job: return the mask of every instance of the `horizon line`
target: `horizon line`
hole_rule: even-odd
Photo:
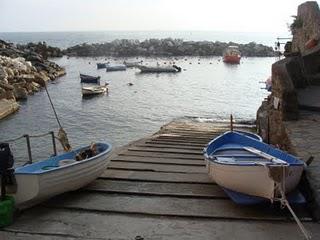
[[[266,31],[267,32],[256,31],[258,32],[252,31],[235,31],[215,30],[52,30],[54,31],[49,30],[47,31],[0,31],[0,33],[68,33],[87,32],[213,32],[232,33],[247,33],[266,34],[277,34],[276,32],[272,32]],[[278,34],[280,33],[282,34],[286,32],[278,32]],[[289,31],[287,35],[291,35]]]

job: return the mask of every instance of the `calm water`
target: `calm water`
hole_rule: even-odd
[[[67,132],[71,145],[75,147],[95,141],[111,141],[115,146],[119,146],[147,135],[159,130],[160,126],[174,119],[187,116],[199,117],[200,121],[216,119],[227,119],[231,113],[238,119],[255,119],[256,112],[267,92],[260,89],[263,85],[258,81],[265,81],[269,75],[274,58],[243,58],[240,65],[228,65],[223,63],[220,58],[192,58],[175,60],[176,64],[180,66],[185,70],[177,74],[139,74],[138,69],[129,69],[124,72],[107,72],[96,69],[96,63],[105,60],[101,58],[69,58],[54,59],[56,63],[66,68],[68,74],[47,86],[63,126]],[[26,133],[33,134],[46,132],[53,129],[57,131],[58,127],[44,90],[29,97],[27,101],[21,103],[20,111],[0,122],[0,141],[16,137]],[[79,72],[102,76],[102,82],[106,81],[110,83],[109,95],[103,95],[88,99],[83,99],[81,95],[81,87],[79,77]],[[49,137],[32,140],[32,146],[35,150],[34,157],[38,159],[46,157],[52,151]],[[26,154],[25,141],[21,140],[11,146],[18,161],[26,161]],[[174,59],[168,59],[138,58],[149,65],[158,63],[165,64]],[[107,59],[113,62],[121,62],[125,59]],[[134,86],[127,86],[130,81]],[[137,59],[128,59],[135,62]]]
[[[244,44],[251,42],[261,43],[262,44],[273,47],[277,37],[287,37],[289,33],[255,33],[233,32],[203,31],[130,31],[98,31],[96,32],[36,32],[14,33],[16,32],[8,33],[0,33],[0,38],[15,43],[21,43],[45,41],[50,45],[65,48],[78,44],[86,42],[89,43],[95,43],[108,42],[117,39],[134,39],[143,40],[151,38],[180,38],[185,40],[202,41],[216,41],[229,42],[231,41]]]

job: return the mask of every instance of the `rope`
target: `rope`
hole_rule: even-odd
[[[35,135],[29,135],[30,138],[34,138],[43,137],[47,135],[48,135],[52,134],[49,132],[47,133]]]
[[[2,142],[11,143],[9,142],[14,142],[23,138],[24,138],[24,135],[21,136],[13,139],[10,139]]]
[[[62,126],[60,122],[57,114],[53,104],[50,96],[46,86],[46,83],[44,83],[44,87],[50,102],[52,108],[56,119],[60,128],[62,128]]]
[[[287,199],[286,200],[285,192],[286,174],[286,167],[289,165],[282,165],[278,167],[281,167],[282,169],[282,178],[280,181],[280,182],[275,181],[275,189],[278,189],[281,195],[280,199],[275,197],[271,200],[280,201],[281,207],[282,208],[287,207],[297,224],[304,236],[306,240],[310,240],[311,239],[311,235],[310,234],[303,225],[291,207]]]
[[[14,142],[23,138],[27,136],[31,137],[29,138],[34,138],[43,137],[47,135],[48,135],[52,134],[49,132],[47,133],[46,133],[35,135],[24,135],[11,139],[3,141],[1,142],[11,143],[9,142]]]

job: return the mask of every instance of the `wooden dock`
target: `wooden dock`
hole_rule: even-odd
[[[287,211],[272,206],[246,207],[235,205],[214,182],[208,178],[202,153],[203,148],[210,140],[228,129],[228,125],[224,123],[196,123],[177,121],[164,126],[159,132],[147,138],[141,139],[120,149],[111,156],[111,163],[102,176],[85,188],[78,191],[67,193],[56,197],[41,205],[25,211],[20,214],[14,224],[0,231],[0,240],[9,239],[55,239],[59,240],[66,239],[188,239],[286,239],[304,239]],[[313,239],[320,239],[320,233],[319,224],[312,221],[311,215],[305,207],[294,208],[307,228],[313,235]],[[238,129],[250,130],[250,126],[236,125]]]

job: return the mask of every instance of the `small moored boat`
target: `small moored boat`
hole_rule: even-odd
[[[108,64],[106,63],[97,63],[97,69],[101,69],[106,68]]]
[[[143,62],[141,61],[132,62],[124,61],[123,64],[128,68],[132,68],[137,66],[141,64]]]
[[[126,66],[124,65],[108,65],[106,66],[106,70],[107,72],[114,71],[124,71],[126,70]]]
[[[99,84],[100,82],[100,76],[93,76],[82,74],[80,74],[80,79],[81,81],[79,82],[84,83],[92,83]]]
[[[107,92],[107,84],[103,86],[83,86],[82,89],[82,95],[85,96],[89,96],[93,95],[102,94],[106,92]]]
[[[240,63],[241,55],[240,51],[239,50],[238,46],[228,46],[228,48],[224,51],[223,56],[223,60],[225,63],[238,64]]]
[[[168,67],[158,66],[154,67],[144,66],[141,65],[136,67],[139,69],[140,69],[141,73],[176,73],[181,72],[181,68],[175,65],[173,65]]]
[[[247,198],[243,204],[253,204],[258,202],[257,197],[271,200],[272,201],[281,198],[281,193],[286,194],[292,192],[296,187],[300,180],[304,167],[304,162],[291,155],[262,142],[244,134],[233,131],[229,131],[211,141],[204,150],[204,154],[209,175],[217,184],[224,188],[229,196],[234,200],[234,196],[228,194],[230,190],[234,194],[244,194],[252,199]],[[241,196],[238,198],[241,200]]]
[[[21,167],[16,168],[14,172],[14,176],[16,180],[17,188],[16,193],[10,194],[14,197],[16,205],[20,208],[28,207],[54,196],[66,192],[76,190],[90,183],[103,173],[109,162],[108,157],[111,152],[112,146],[108,143],[96,143],[93,145],[84,147],[76,150],[52,157],[48,159],[34,163]],[[82,156],[79,160],[78,156]]]

